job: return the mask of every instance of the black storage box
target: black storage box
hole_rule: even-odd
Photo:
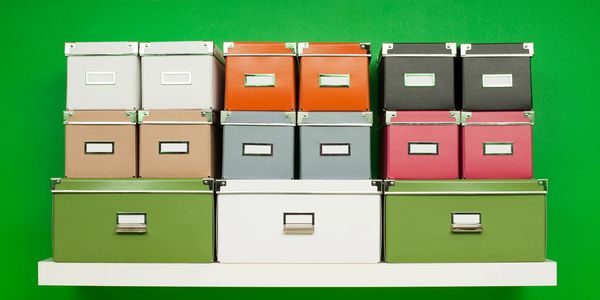
[[[381,50],[378,68],[379,70],[380,98],[384,109],[389,111],[402,110],[455,110],[455,62],[457,54],[455,43],[384,43]]]
[[[515,43],[511,44],[461,44],[462,70],[462,109],[469,111],[527,111],[532,109],[531,76],[531,58],[534,52],[533,43]]]

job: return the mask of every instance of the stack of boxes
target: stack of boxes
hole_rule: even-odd
[[[411,44],[383,44],[379,63],[380,103],[384,112],[382,169],[384,181],[371,179],[370,128],[373,122],[369,96],[370,43],[277,43],[225,42],[223,54],[212,42],[107,43],[66,43],[68,67],[67,109],[65,116],[65,178],[53,180],[54,259],[58,262],[120,262],[323,263],[378,263],[382,257],[387,262],[475,262],[544,261],[547,181],[532,179],[531,128],[533,121],[530,66],[533,44],[462,44],[459,55],[455,43]]]
[[[379,65],[380,87],[385,115],[383,168],[385,204],[385,262],[472,262],[543,261],[545,257],[545,207],[546,181],[532,179],[532,123],[530,59],[533,54],[533,44],[461,44],[460,70],[463,75],[455,77],[457,46],[453,43],[433,44],[383,44]],[[462,87],[454,91],[455,81],[462,80]]]

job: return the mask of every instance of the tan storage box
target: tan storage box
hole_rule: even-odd
[[[213,126],[213,112],[209,110],[150,110],[150,111],[138,111],[139,137],[140,150],[139,155],[139,176],[145,178],[203,178],[216,176],[216,144],[216,131]]]
[[[134,111],[65,111],[64,115],[65,133],[65,177],[72,178],[125,178],[137,176],[136,114]]]

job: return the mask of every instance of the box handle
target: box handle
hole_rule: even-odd
[[[320,146],[320,156],[350,156],[351,154],[351,147],[350,143],[321,143]]]
[[[191,85],[192,83],[192,73],[190,72],[162,72],[161,75],[161,85]]]
[[[117,213],[117,223],[115,228],[115,232],[121,234],[143,234],[147,232],[147,213]]]
[[[439,148],[439,144],[436,142],[408,142],[408,154],[411,155],[438,155]]]
[[[514,147],[512,142],[484,142],[483,145],[483,154],[486,155],[513,155],[513,153]]]
[[[430,87],[435,86],[435,73],[405,73],[404,76],[404,86],[409,87]]]
[[[490,88],[513,87],[513,75],[511,74],[482,74],[482,86],[485,88]]]
[[[284,234],[297,235],[301,235],[314,234],[315,228],[315,213],[283,213],[283,230]]]
[[[189,141],[159,141],[159,154],[189,154]]]
[[[242,155],[245,156],[272,156],[273,154],[273,144],[267,143],[243,143],[242,146]]]
[[[276,78],[275,74],[245,74],[244,77],[244,86],[247,87],[274,87],[276,82]]]
[[[114,154],[114,142],[107,142],[103,141],[101,142],[84,142],[84,154],[90,154],[94,155],[96,154],[105,155],[109,155]]]
[[[115,85],[116,83],[116,73],[114,72],[86,72],[85,75],[85,84],[88,85]]]
[[[322,87],[350,87],[350,74],[319,74],[319,86]]]
[[[452,232],[457,233],[482,233],[483,229],[481,221],[481,213],[476,213],[458,212],[456,213],[452,213],[451,222],[451,228]]]

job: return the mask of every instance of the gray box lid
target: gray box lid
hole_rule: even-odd
[[[461,57],[510,57],[519,56],[530,57],[534,55],[534,43],[507,43],[501,44],[497,44],[461,44]]]
[[[373,116],[372,112],[298,112],[298,126],[371,126],[373,121]]]
[[[138,55],[138,42],[67,42],[65,45],[65,56],[106,56],[113,55],[117,56],[128,55]]]
[[[383,43],[381,53],[382,57],[392,56],[415,57],[425,56],[430,57],[455,57],[457,54],[456,49],[457,51],[456,43]]]
[[[275,112],[253,111],[221,111],[221,125],[261,125],[266,126],[270,125],[277,126],[295,126],[296,122],[296,112]]]

